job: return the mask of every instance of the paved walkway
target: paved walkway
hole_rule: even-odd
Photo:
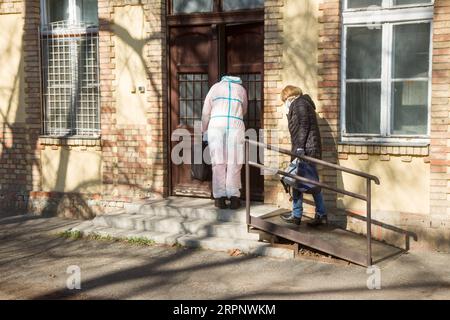
[[[159,246],[142,246],[110,241],[66,239],[54,236],[59,230],[78,222],[56,218],[10,218],[0,220],[0,299],[56,299],[60,298],[73,299],[285,299],[450,299],[450,254],[415,251],[381,263],[381,290],[368,290],[366,269],[340,261],[302,257],[292,260],[280,260],[263,257],[243,256],[232,256],[223,252]],[[75,264],[81,268],[81,290],[66,289],[67,268]]]

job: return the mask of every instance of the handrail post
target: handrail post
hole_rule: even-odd
[[[250,224],[250,176],[249,155],[249,151],[250,145],[248,140],[245,140],[245,186],[246,206],[246,222],[248,227]]]
[[[372,251],[371,222],[371,181],[370,179],[366,179],[367,191],[367,198],[366,202],[367,206],[367,215],[366,219],[367,225],[367,265],[369,268],[372,264]]]

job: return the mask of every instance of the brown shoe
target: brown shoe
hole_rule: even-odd
[[[225,197],[220,197],[222,198],[215,199],[215,207],[217,207],[221,209],[225,209],[227,208],[226,201],[227,198]]]
[[[235,210],[240,208],[241,204],[241,202],[239,198],[237,197],[231,197],[230,200],[231,204],[230,202],[230,209],[231,209]]]

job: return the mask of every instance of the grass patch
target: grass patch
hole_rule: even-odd
[[[102,235],[97,233],[94,233],[87,235],[85,238],[89,240],[104,241],[118,241],[121,239],[119,238],[113,237],[109,235]]]
[[[76,230],[72,231],[73,230],[68,230],[58,233],[58,236],[65,238],[72,239],[78,239],[82,238],[82,233],[80,231]]]
[[[125,242],[133,245],[146,246],[150,246],[155,245],[155,241],[153,240],[141,237],[131,237],[124,239]]]

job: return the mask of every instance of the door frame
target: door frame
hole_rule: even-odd
[[[218,67],[221,65],[219,61],[223,59],[223,43],[219,43],[219,38],[216,33],[223,32],[225,24],[264,23],[264,9],[243,10],[230,12],[219,12],[219,0],[214,0],[214,11],[210,13],[179,14],[171,15],[171,0],[166,0],[165,31],[166,65],[166,85],[167,91],[165,111],[166,117],[165,123],[166,127],[164,140],[167,147],[165,165],[168,173],[166,179],[168,189],[167,193],[169,197],[173,195],[171,153],[171,135],[172,131],[171,108],[171,68],[170,29],[176,27],[190,27],[195,26],[208,25],[215,29],[215,35],[213,32],[212,46],[217,46],[218,57],[217,58],[217,68],[219,75],[221,71]],[[261,122],[262,128],[264,116],[262,111],[261,118]],[[264,85],[264,72],[262,75]]]

